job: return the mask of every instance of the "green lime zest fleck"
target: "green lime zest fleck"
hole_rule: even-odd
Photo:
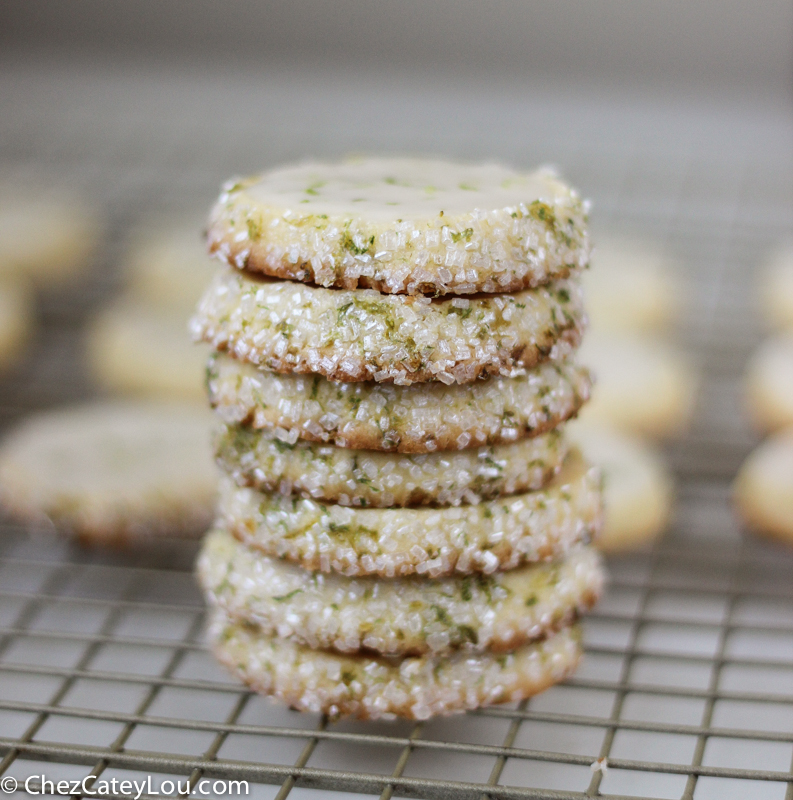
[[[450,232],[451,237],[453,242],[457,243],[462,240],[469,241],[473,234],[473,228],[466,228],[462,231],[458,232]]]
[[[295,596],[303,591],[302,589],[296,589],[286,594],[279,596],[273,596],[273,600],[277,602],[284,602],[289,600]]]

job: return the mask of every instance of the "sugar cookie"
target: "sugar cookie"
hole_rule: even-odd
[[[246,684],[259,693],[273,696],[297,710],[327,714],[331,717],[348,716],[364,719],[403,717],[425,719],[504,702],[515,702],[538,693],[569,676],[577,666],[581,653],[579,627],[566,628],[542,641],[526,645],[509,654],[473,654],[462,652],[449,656],[428,655],[401,659],[334,653],[313,650],[286,640],[264,636],[256,627],[229,622],[222,613],[215,613],[209,634],[213,649],[219,660]]]
[[[375,380],[407,384],[435,380],[447,383],[467,383],[483,376],[513,374],[516,368],[529,368],[549,358],[564,357],[578,344],[586,322],[579,285],[572,281],[558,281],[543,287],[512,294],[436,300],[402,295],[384,295],[372,290],[334,290],[285,281],[259,280],[239,271],[225,270],[210,284],[192,321],[193,338],[261,367],[284,373],[314,373],[339,381]]]
[[[560,429],[539,436],[504,445],[413,455],[349,449],[297,440],[293,445],[273,433],[240,426],[222,426],[215,435],[215,448],[218,465],[240,485],[285,495],[297,495],[350,506],[373,507],[432,505],[459,505],[542,488],[560,469],[569,449]]]
[[[217,477],[210,453],[208,412],[192,406],[142,403],[100,403],[34,415],[10,433],[0,447],[0,503],[16,518],[35,525],[54,525],[89,543],[121,542],[159,535],[198,535],[210,524]]]
[[[419,574],[428,577],[512,569],[526,563],[556,558],[578,543],[591,541],[598,534],[601,524],[600,473],[573,450],[560,473],[544,489],[472,505],[454,507],[363,509],[321,503],[314,500],[264,494],[248,488],[239,488],[228,478],[221,479],[219,513],[223,526],[246,544],[271,556],[283,558],[313,570],[334,571],[349,577],[375,574],[385,577]]]
[[[458,164],[435,160],[396,158],[366,158],[337,163],[306,162],[226,184],[210,218],[209,247],[230,265],[275,277],[302,280],[328,287],[376,289],[380,292],[437,295],[508,292],[531,288],[585,266],[588,262],[587,205],[548,169],[525,175],[494,164]]]
[[[387,655],[414,655],[451,653],[461,648],[470,652],[509,652],[572,623],[578,614],[590,608],[601,593],[604,578],[597,552],[592,548],[576,549],[561,561],[528,566],[488,576],[456,576],[442,579],[400,578],[390,580],[320,575],[248,549],[223,530],[215,530],[206,537],[198,563],[198,576],[211,604],[220,606],[232,620],[256,624],[264,635],[284,637],[311,648],[349,653],[365,650]]]
[[[228,424],[244,423],[256,428],[273,430],[285,441],[293,443],[299,439],[330,443],[346,448],[414,453],[423,453],[505,443],[548,432],[576,414],[589,397],[592,382],[588,371],[570,359],[545,363],[512,378],[498,376],[466,384],[421,383],[410,386],[372,382],[336,383],[317,375],[285,375],[264,371],[219,353],[209,359],[206,381],[211,404]]]

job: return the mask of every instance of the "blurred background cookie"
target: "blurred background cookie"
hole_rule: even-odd
[[[770,256],[762,278],[760,295],[761,313],[764,324],[769,328],[784,329],[793,329],[793,240],[782,245]]]
[[[204,371],[209,353],[207,347],[193,344],[189,336],[184,318],[177,314],[169,315],[131,299],[122,298],[98,312],[88,328],[86,342],[90,373],[99,386],[110,393],[122,395],[181,398],[199,403],[204,400]]]
[[[168,314],[177,314],[189,319],[206,286],[219,268],[219,263],[208,256],[200,220],[193,222],[178,220],[168,225],[150,223],[142,226],[132,236],[122,266],[122,272],[129,295],[144,304]]]
[[[793,428],[787,428],[766,439],[744,462],[734,484],[734,497],[737,510],[744,523],[754,531],[793,545]]]
[[[626,432],[657,438],[671,437],[685,431],[692,417],[697,387],[696,373],[692,365],[681,351],[662,339],[634,334],[600,334],[592,331],[585,339],[580,351],[580,361],[592,369],[595,379],[591,402],[582,409],[581,417],[589,422],[605,424]]]
[[[793,425],[793,328],[790,333],[784,333],[768,339],[755,351],[748,362],[745,380],[745,393],[749,413],[753,423],[761,432],[770,432],[786,426]]]
[[[670,519],[673,501],[673,482],[671,472],[656,448],[638,438],[626,435],[604,427],[573,421],[567,425],[568,436],[590,462],[599,465],[603,474],[605,516],[603,530],[597,542],[598,547],[606,553],[638,549],[651,543],[664,532]]]
[[[10,186],[0,187],[0,278],[9,276],[30,280],[42,288],[67,281],[88,266],[99,241],[101,226],[93,211],[78,198],[63,192],[50,192],[16,191]]]
[[[33,415],[10,432],[0,446],[0,503],[11,516],[30,525],[54,527],[89,544],[118,543],[159,535],[197,536],[203,532],[211,520],[216,483],[208,436],[209,411],[186,405],[123,402],[92,404]]]
[[[193,223],[182,220],[141,224],[132,235],[120,265],[123,287],[121,295],[114,301],[97,311],[87,327],[86,348],[90,375],[100,388],[115,395],[145,396],[191,400],[203,403],[205,398],[204,375],[210,348],[193,344],[188,329],[188,321],[206,285],[218,269],[207,254],[198,217]]]
[[[14,365],[23,355],[35,323],[35,311],[31,294],[22,283],[17,281],[0,279],[0,372]]]
[[[629,331],[649,332],[669,330],[680,317],[682,293],[675,263],[666,256],[659,244],[639,238],[612,237],[597,237],[590,269],[584,272],[582,279],[590,323],[594,332],[611,333]]]

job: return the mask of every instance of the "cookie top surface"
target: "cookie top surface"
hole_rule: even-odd
[[[385,293],[436,294],[513,291],[538,285],[588,264],[587,205],[548,169],[523,174],[497,164],[468,164],[416,158],[363,158],[334,163],[306,162],[226,184],[210,219],[209,248],[232,265],[275,276],[307,280],[326,286],[375,288]]]
[[[353,216],[377,222],[395,223],[403,218],[419,221],[437,216],[441,212],[450,217],[470,212],[472,208],[504,208],[569,191],[549,171],[521,174],[497,164],[460,164],[447,161],[415,158],[365,158],[336,163],[308,162],[267,172],[252,181],[246,190],[257,203],[288,208],[305,204],[307,213],[332,216]]]

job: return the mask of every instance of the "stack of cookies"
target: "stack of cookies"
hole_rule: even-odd
[[[199,577],[213,608],[211,635],[216,655],[250,686],[300,709],[365,718],[396,716],[422,718],[528,697],[570,674],[580,655],[576,617],[596,600],[603,582],[599,560],[589,544],[602,524],[599,476],[566,441],[562,426],[589,398],[590,374],[572,358],[586,325],[577,274],[589,263],[585,204],[549,171],[523,175],[499,166],[407,159],[365,159],[334,164],[306,163],[226,185],[210,220],[209,249],[230,266],[208,288],[193,321],[193,335],[215,347],[206,384],[221,424],[214,445],[222,469],[219,514],[199,559]]]

